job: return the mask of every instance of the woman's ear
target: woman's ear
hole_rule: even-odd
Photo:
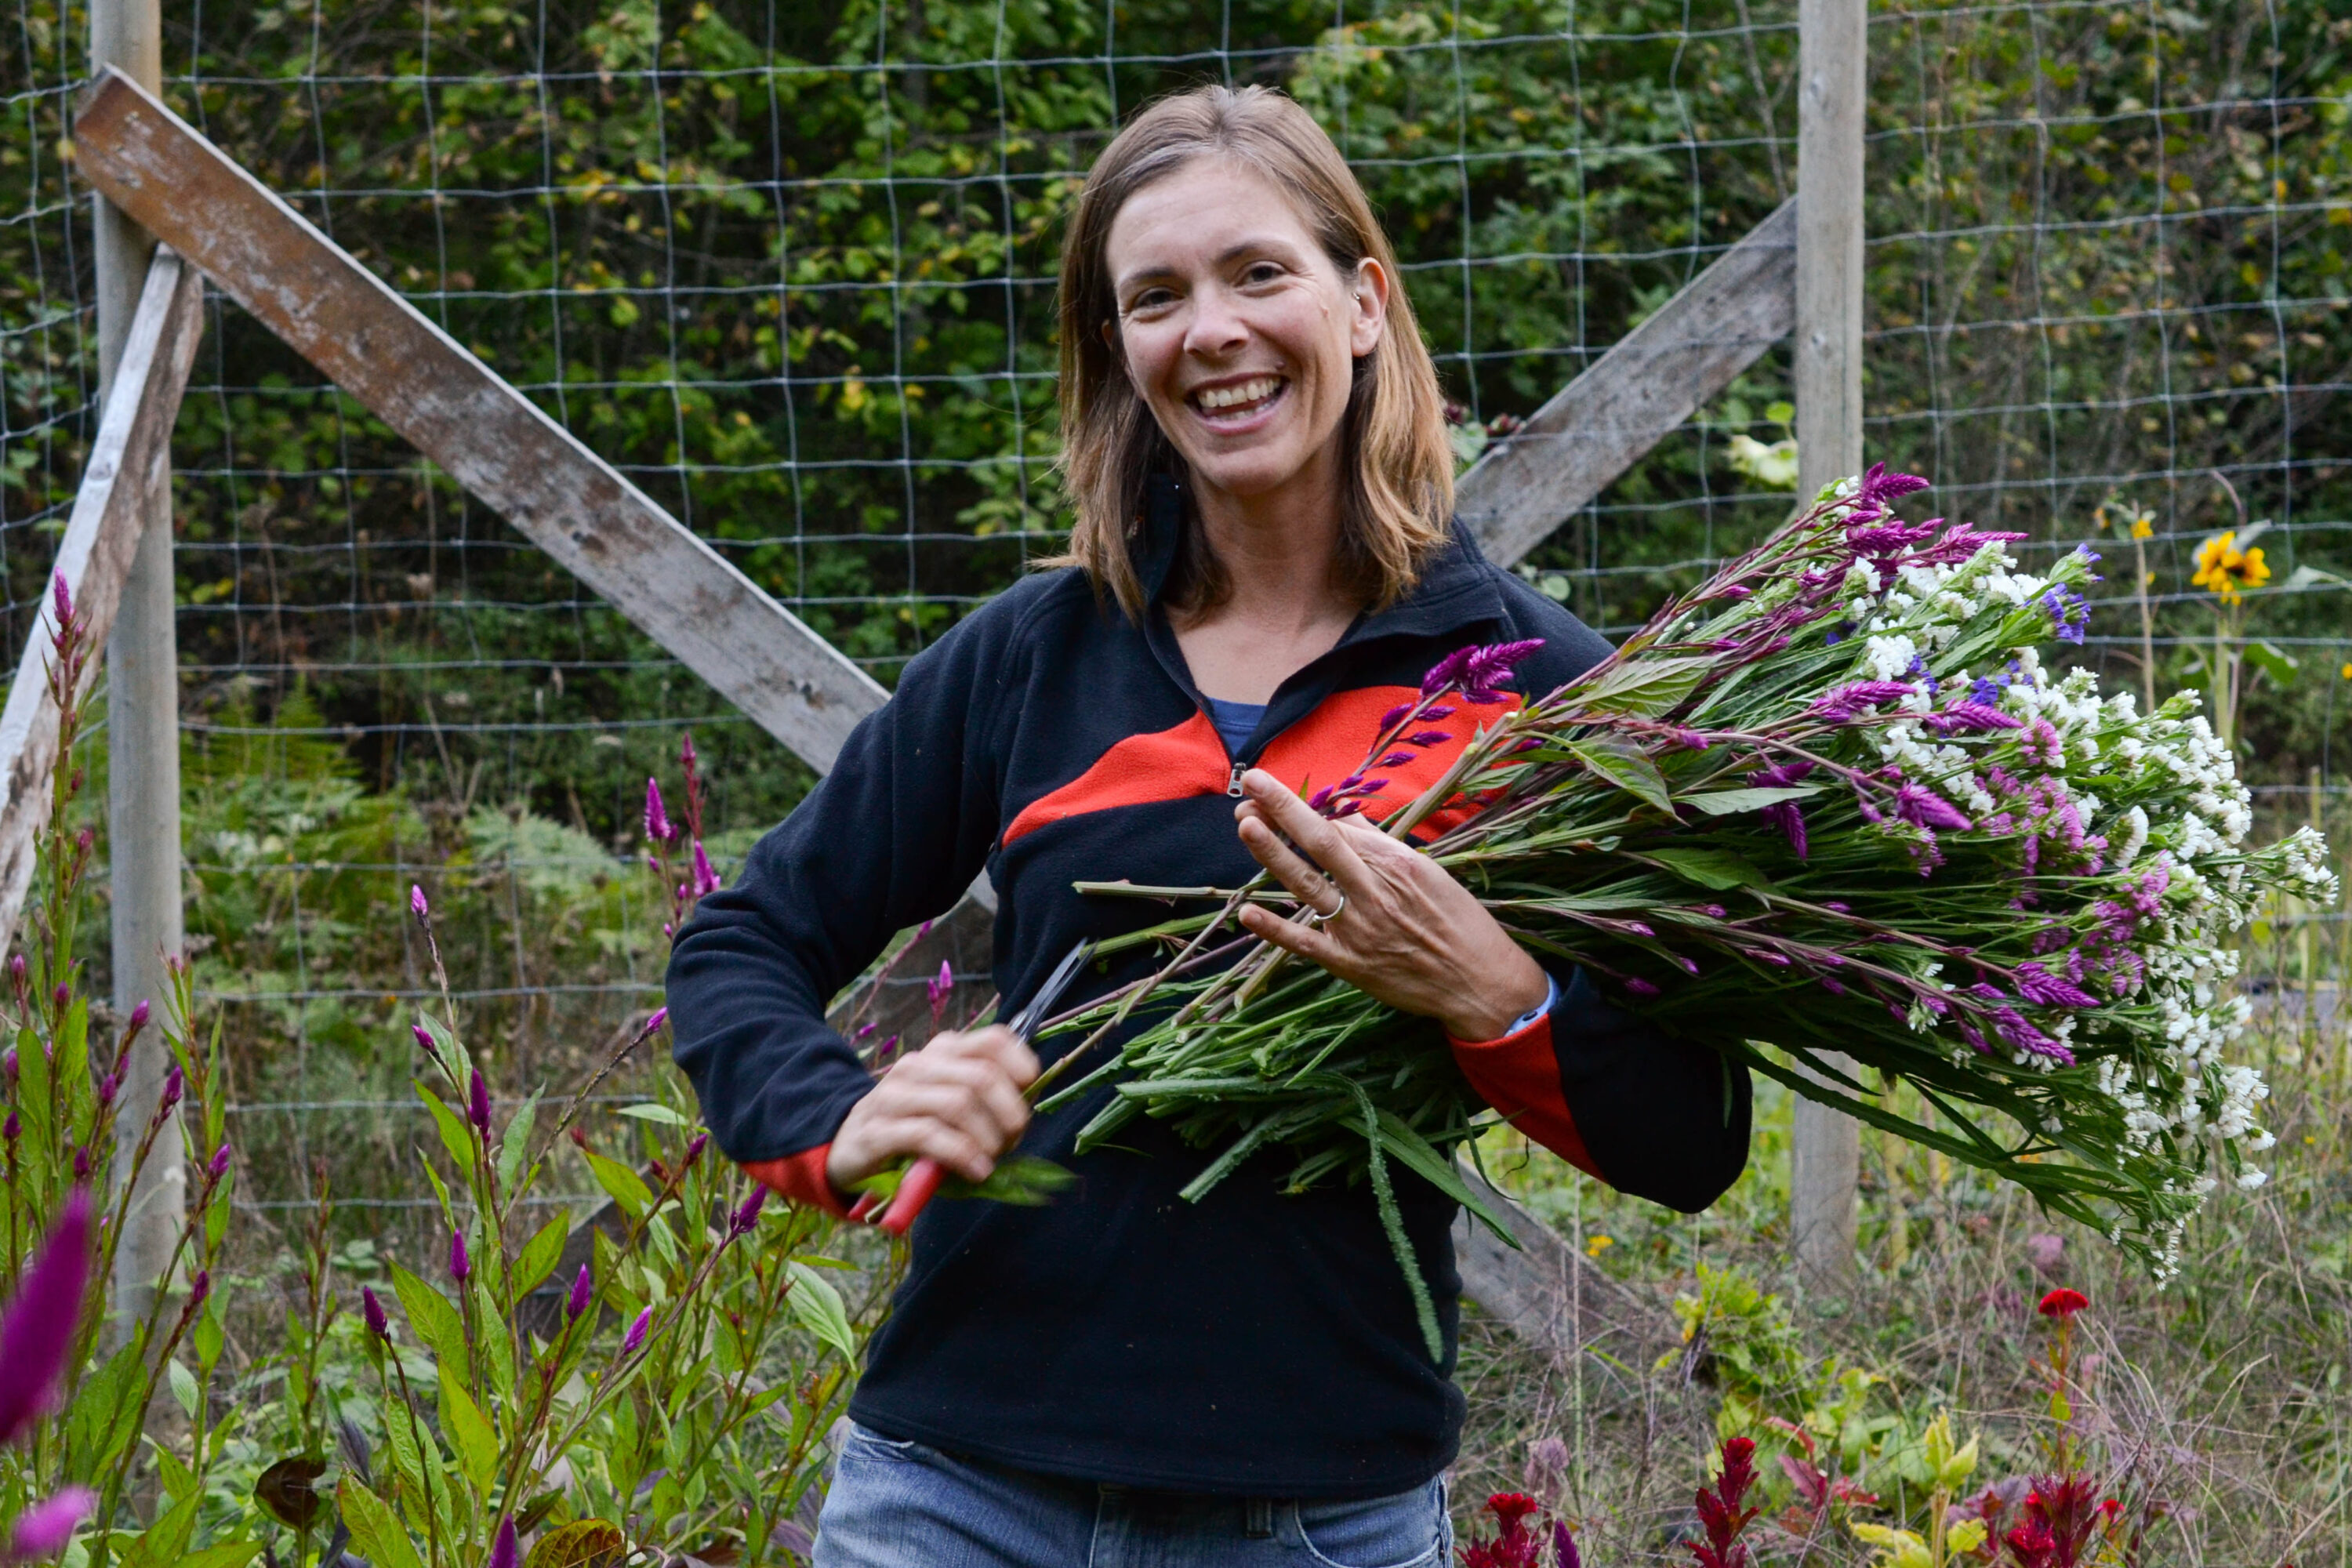
[[[1350,352],[1357,358],[1368,357],[1378,346],[1384,333],[1391,280],[1382,263],[1368,256],[1359,261],[1352,289],[1353,316],[1350,324]]]

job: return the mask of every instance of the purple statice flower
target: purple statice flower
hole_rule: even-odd
[[[655,843],[667,845],[675,841],[678,836],[677,830],[667,816],[664,801],[656,780],[648,776],[644,810],[644,828],[646,837]]]
[[[66,1486],[46,1500],[33,1505],[18,1517],[11,1531],[6,1556],[11,1562],[25,1562],[56,1555],[69,1543],[78,1526],[93,1512],[99,1500],[96,1493],[84,1486]],[[59,593],[63,593],[63,575],[58,578]]]
[[[2040,1031],[2014,1007],[2002,1007],[1993,1011],[1992,1019],[1996,1032],[2000,1038],[2020,1051],[2056,1061],[2064,1066],[2075,1066],[2076,1058],[2064,1046]]]
[[[1906,782],[1896,790],[1893,811],[1902,819],[1927,829],[1967,830],[1972,826],[1969,819],[1935,792],[1915,783]]]
[[[362,1286],[362,1292],[363,1319],[368,1331],[378,1338],[388,1341],[390,1336],[390,1325],[387,1314],[381,1300],[371,1287]]]
[[[489,1131],[491,1117],[491,1100],[487,1080],[478,1068],[471,1068],[469,1072],[468,1120],[476,1129],[486,1136]]]
[[[420,884],[412,883],[409,901],[412,916],[421,922],[428,921],[430,915],[429,903]]]
[[[1858,624],[1850,619],[1840,621],[1837,626],[1824,632],[1824,643],[1830,646],[1835,646],[1853,635],[1858,628]]]
[[[448,1271],[453,1279],[462,1284],[468,1279],[472,1271],[472,1267],[461,1231],[453,1231],[447,1263]]]
[[[2024,999],[2042,1005],[2077,1008],[2095,1007],[2100,1004],[2074,980],[2050,973],[2042,963],[2030,961],[2019,964],[2014,972],[2019,993]]]
[[[2053,587],[2040,600],[2042,608],[2053,617],[2054,636],[2061,641],[2079,646],[2084,641],[2084,631],[2089,616],[2089,608],[2082,595],[2062,587]]]
[[[653,1309],[649,1306],[643,1309],[625,1331],[619,1351],[624,1357],[633,1354],[643,1347],[653,1318]]]
[[[698,899],[719,889],[722,883],[709,858],[702,842],[698,838],[693,845],[691,886],[692,896]]]
[[[516,1527],[512,1517],[509,1515],[501,1518],[495,1538],[492,1550],[487,1568],[519,1568],[520,1552]]]
[[[955,984],[955,981],[950,963],[943,959],[938,973],[926,982],[926,994],[935,1028],[939,1026]]]
[[[591,1265],[583,1263],[568,1292],[565,1307],[567,1320],[575,1320],[586,1311],[593,1300],[593,1284]]]
[[[2002,691],[2009,683],[2005,677],[1998,679],[1990,676],[1977,677],[1971,683],[1966,703],[1989,708],[1997,708]]]
[[[2046,719],[2037,718],[2028,726],[2026,735],[2021,743],[2021,749],[2027,757],[2045,768],[2054,771],[2063,768],[2063,743],[2054,728]]]
[[[730,1215],[729,1228],[730,1237],[741,1237],[754,1228],[768,1194],[768,1190],[762,1186],[755,1186],[750,1195]]]
[[[87,1190],[77,1187],[59,1211],[41,1251],[19,1277],[16,1292],[0,1314],[0,1345],[7,1352],[0,1360],[0,1444],[16,1438],[53,1405],[80,1316],[91,1267],[92,1205]]]
[[[1906,676],[1913,680],[1923,683],[1930,700],[1940,700],[1940,683],[1928,668],[1923,655],[1915,654],[1905,672]]]

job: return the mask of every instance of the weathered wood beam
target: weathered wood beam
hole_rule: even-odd
[[[91,655],[83,668],[82,695],[93,679],[148,516],[163,514],[173,428],[202,331],[203,278],[166,248],[157,250],[150,267],[56,561],[53,576],[63,575]],[[59,712],[48,682],[58,629],[52,595],[45,586],[0,721],[0,947],[13,939],[34,875],[38,840],[50,817],[50,773],[58,763]]]
[[[1528,1345],[1556,1357],[1570,1357],[1595,1350],[1629,1365],[1646,1366],[1676,1340],[1675,1326],[1656,1298],[1634,1291],[1592,1266],[1554,1230],[1465,1165],[1462,1177],[1504,1220],[1520,1245],[1517,1250],[1506,1246],[1465,1212],[1456,1216],[1453,1233],[1456,1266],[1465,1296]]]
[[[1486,453],[1457,482],[1456,510],[1493,561],[1514,564],[1702,406],[1794,326],[1796,214],[1792,197],[1530,416],[1524,429]]]
[[[103,70],[75,121],[76,163],[100,192],[211,278],[219,289],[819,772],[829,768],[855,723],[887,700],[885,689],[284,202],[128,77]]]

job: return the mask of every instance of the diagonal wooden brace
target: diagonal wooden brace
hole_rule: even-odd
[[[1493,561],[1515,563],[1723,389],[1746,367],[1794,329],[1796,208],[1793,199],[1780,207],[1534,414],[1522,430],[1486,453],[1457,483],[1457,510]]]
[[[214,284],[813,767],[828,770],[856,722],[887,700],[885,689],[179,117],[120,71],[100,72],[74,125],[75,162],[99,192],[210,278]]]
[[[103,649],[148,517],[167,516],[170,438],[202,331],[203,278],[165,247],[152,260],[55,563],[54,574],[64,578],[88,647]],[[0,721],[0,939],[1,948],[14,936],[33,877],[38,839],[51,817],[51,773],[58,762],[59,712],[48,682],[58,631],[53,598],[46,584]],[[93,656],[84,668],[83,696],[104,660]]]

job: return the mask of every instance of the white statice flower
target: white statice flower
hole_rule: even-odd
[[[1852,563],[1841,584],[1841,592],[1850,596],[1874,598],[1882,592],[1884,585],[1876,570],[1869,561],[1858,558]]]
[[[2242,1172],[2236,1179],[2236,1184],[2242,1190],[2254,1190],[2265,1184],[2269,1178],[2269,1173],[2260,1169],[2248,1169]]]
[[[2114,862],[2118,869],[2131,866],[2147,844],[2150,826],[2145,809],[2135,805],[2124,815],[2123,823],[2126,829],[2125,841]]]
[[[1902,679],[1918,652],[1909,637],[1895,634],[1871,637],[1867,642],[1866,659],[1874,679],[1889,681]]]

